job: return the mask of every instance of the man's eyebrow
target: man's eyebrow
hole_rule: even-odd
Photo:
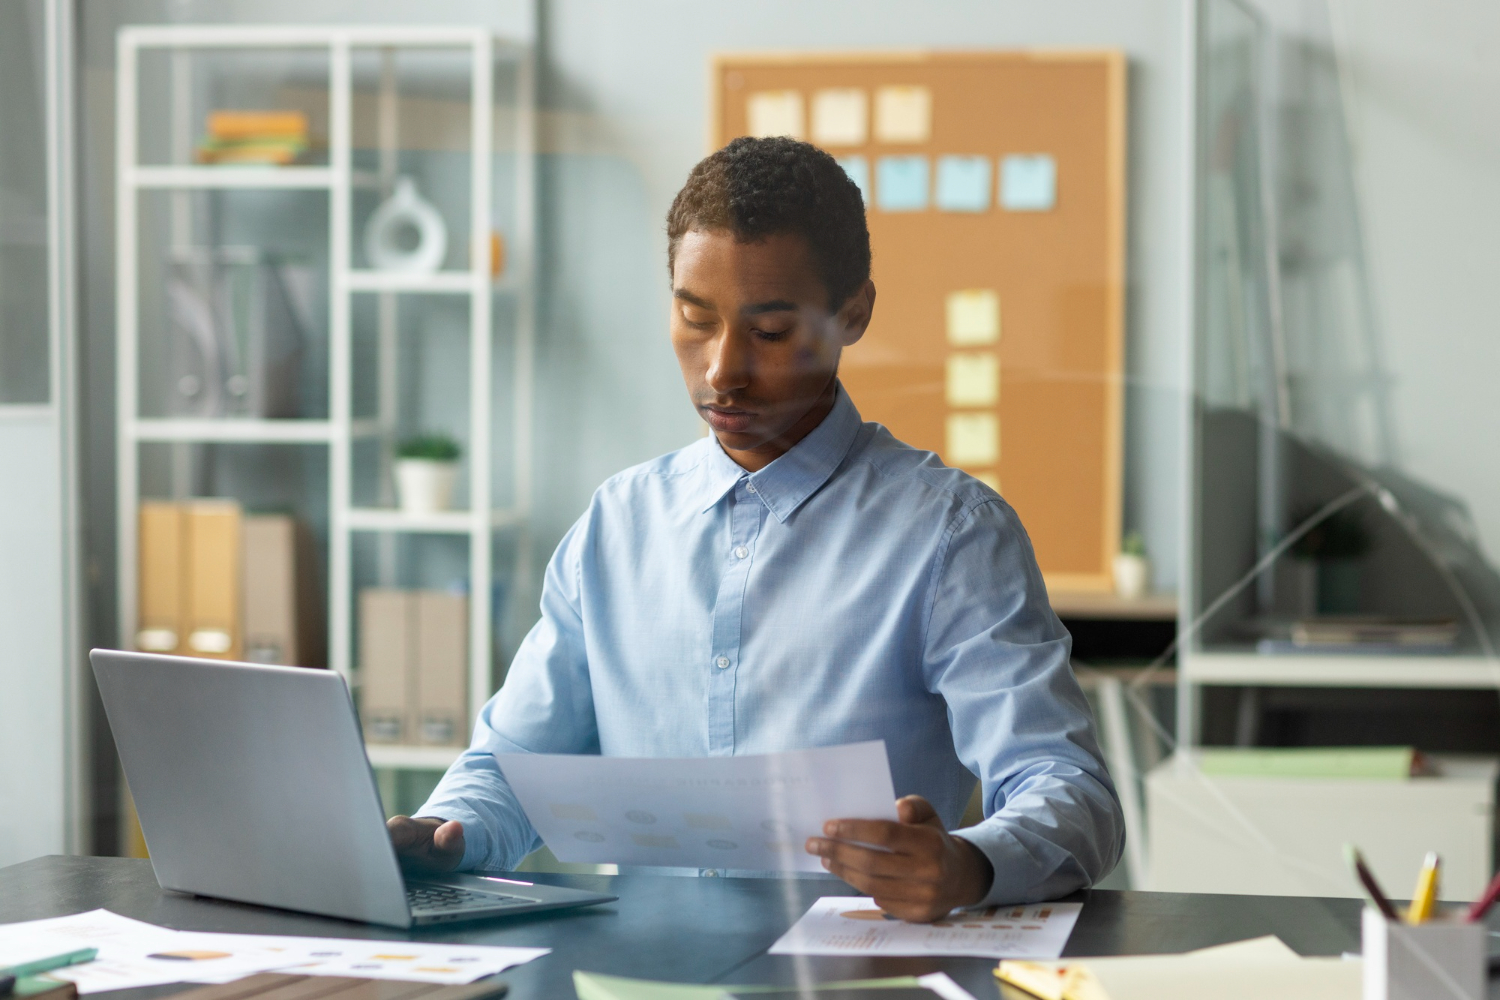
[[[757,315],[776,312],[796,312],[799,307],[793,302],[786,300],[772,300],[746,306],[741,311],[741,315]]]
[[[674,289],[674,298],[680,299],[698,307],[711,310],[714,308],[711,303],[683,289]]]

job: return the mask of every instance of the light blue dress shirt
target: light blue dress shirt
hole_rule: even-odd
[[[460,820],[465,830],[464,868],[510,868],[541,844],[490,754],[524,752],[666,757],[750,754],[884,739],[896,793],[925,795],[951,830],[958,824],[978,776],[986,819],[958,833],[985,852],[996,873],[985,904],[1051,899],[1098,880],[1116,865],[1124,843],[1120,806],[1096,741],[1091,712],[1069,667],[1070,637],[1051,610],[1030,544],[1014,511],[987,486],[862,420],[842,387],[831,414],[791,450],[752,475],[731,460],[712,436],[608,479],[561,542],[546,571],[539,620],[518,650],[502,688],[480,711],[472,743],[417,814]]]

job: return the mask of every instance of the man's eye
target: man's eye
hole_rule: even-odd
[[[764,340],[775,342],[782,341],[788,338],[792,332],[792,328],[790,326],[783,328],[757,328],[753,331],[757,336]]]
[[[683,309],[682,314],[683,318],[688,325],[698,328],[704,328],[712,326],[714,322],[713,317],[709,314],[705,312],[697,310]]]

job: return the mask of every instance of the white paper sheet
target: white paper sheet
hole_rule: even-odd
[[[94,946],[99,952],[94,961],[49,972],[49,978],[74,982],[81,994],[179,982],[226,981],[269,970],[282,963],[278,956],[252,949],[230,953],[200,943],[196,935],[138,921],[101,909],[67,916],[0,926],[0,965]]]
[[[1051,959],[1059,956],[1080,913],[1082,903],[1043,903],[960,911],[932,924],[910,924],[888,916],[868,897],[822,897],[769,949],[771,954],[917,956],[932,955],[1001,958]]]
[[[0,925],[0,967],[90,946],[100,950],[94,961],[50,972],[48,977],[75,982],[81,994],[182,982],[221,983],[262,972],[281,971],[298,974],[408,980],[453,985],[467,983],[546,954],[551,949],[457,945],[443,943],[269,936],[178,931],[131,919],[102,909],[59,918]]]
[[[589,755],[496,754],[496,760],[533,825],[559,860],[573,862],[780,871],[823,871],[820,860],[804,851],[807,837],[820,836],[824,821],[837,818],[896,819],[893,787],[883,740],[765,755],[676,759],[613,758]]]
[[[259,951],[278,956],[274,970],[293,974],[405,980],[452,985],[464,984],[530,961],[551,951],[546,948],[483,946],[426,942],[223,934],[193,934],[199,946],[237,953]]]

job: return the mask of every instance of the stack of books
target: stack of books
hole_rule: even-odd
[[[215,111],[208,116],[207,133],[198,146],[196,155],[198,162],[203,164],[264,165],[284,166],[295,163],[309,148],[309,134],[307,116],[299,111]]]

